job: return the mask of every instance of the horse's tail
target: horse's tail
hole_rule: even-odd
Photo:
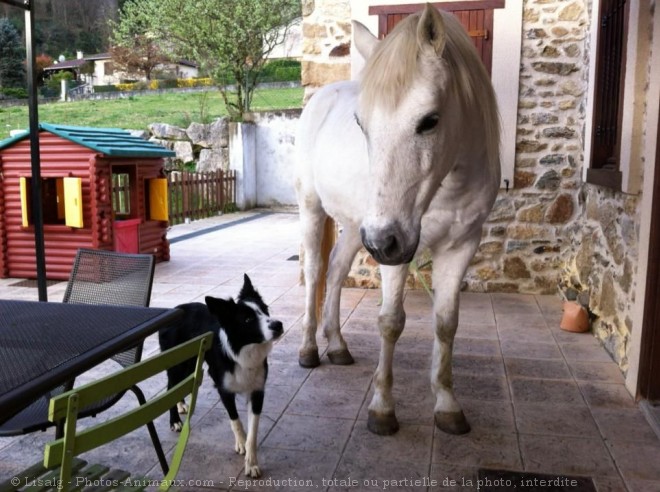
[[[321,320],[326,289],[326,281],[329,265],[330,254],[334,246],[336,235],[336,229],[334,220],[328,216],[325,220],[322,230],[320,253],[321,255],[321,268],[316,293],[316,312],[317,322]]]

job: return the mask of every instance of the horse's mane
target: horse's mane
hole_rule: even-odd
[[[441,11],[446,31],[446,43],[442,57],[446,63],[450,74],[450,86],[446,89],[449,96],[458,98],[466,118],[478,118],[483,121],[487,151],[491,164],[497,164],[499,157],[499,141],[500,123],[495,95],[490,82],[490,77],[464,28],[452,14]],[[420,50],[416,34],[421,11],[407,17],[397,24],[392,32],[380,42],[367,62],[362,74],[360,99],[367,111],[375,105],[376,99],[392,109],[397,107],[403,94],[410,88],[414,79],[418,75]]]

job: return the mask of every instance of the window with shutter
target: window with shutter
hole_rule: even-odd
[[[82,179],[74,177],[46,177],[41,179],[42,211],[44,225],[65,225],[70,227],[83,228]],[[20,187],[21,217],[22,226],[27,227],[33,224],[31,204],[31,177],[20,177],[19,183]]]

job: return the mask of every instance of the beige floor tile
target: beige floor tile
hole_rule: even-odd
[[[480,400],[499,400],[510,401],[510,396],[505,377],[501,376],[477,375],[456,373],[454,376],[454,392],[458,398],[466,398]]]
[[[582,404],[584,401],[576,383],[572,381],[540,379],[512,378],[510,382],[513,395],[514,406],[520,402],[543,402],[549,405],[558,403],[569,404]]]
[[[560,344],[560,348],[568,361],[593,362],[612,362],[612,359],[599,343],[594,340],[594,343],[576,343]]]
[[[423,480],[428,478],[431,449],[433,438],[433,426],[404,426],[394,436],[377,436],[371,433],[364,426],[356,425],[352,433],[334,477],[342,480],[348,477],[359,481],[362,487],[365,482],[374,486],[379,486],[381,490],[388,485],[394,485],[394,481],[403,486],[394,490],[426,490]],[[412,480],[405,485],[404,479]],[[331,490],[346,490],[342,487]],[[420,485],[416,485],[414,481],[418,481]],[[351,490],[361,490],[359,487]],[[371,488],[366,488],[362,490],[371,490]]]
[[[363,391],[345,390],[341,392],[333,391],[321,391],[312,384],[306,382],[300,389],[290,403],[286,411],[287,414],[355,419],[363,402],[365,395]]]
[[[544,326],[542,327],[529,326],[517,323],[507,325],[499,324],[498,322],[498,331],[500,339],[504,341],[513,341],[537,343],[556,343],[550,330]]]
[[[520,434],[520,447],[525,470],[535,472],[574,475],[601,476],[617,476],[617,471],[603,442],[599,439],[590,439],[560,436],[544,436]]]
[[[504,361],[509,378],[530,378],[553,379],[571,379],[571,374],[565,362],[561,359],[551,360],[553,359],[534,359],[512,358],[506,357]]]
[[[500,345],[497,340],[485,339],[474,339],[457,337],[454,342],[454,354],[477,355],[499,357],[501,356]]]
[[[455,352],[452,359],[453,374],[471,374],[477,376],[482,375],[505,376],[505,371],[503,362],[501,356],[491,356],[471,355]]]
[[[450,463],[463,466],[476,467],[486,467],[500,469],[520,470],[522,466],[516,434],[509,434],[491,433],[474,428],[469,433],[459,436],[447,434],[436,429],[434,437],[432,463]]]
[[[473,430],[484,433],[505,434],[514,434],[516,430],[513,413],[513,409],[511,403],[507,401],[489,401],[459,398],[460,403],[468,421]]]
[[[630,408],[592,408],[591,411],[603,437],[610,441],[623,441],[642,442],[652,444],[659,444],[660,440],[653,430],[640,410],[634,406]]]
[[[515,407],[515,419],[518,432],[522,434],[538,434],[541,440],[547,435],[554,436],[567,436],[591,438],[600,438],[599,431],[587,406],[583,404],[579,405],[567,405],[548,402],[544,403],[534,403],[516,402]]]
[[[316,451],[321,450],[339,454],[344,448],[355,423],[353,419],[338,419],[323,417],[311,417],[300,415],[284,415],[272,429],[263,443],[263,446],[273,448],[306,451]]]
[[[506,357],[525,358],[536,359],[562,359],[562,354],[556,344],[552,343],[528,342],[513,340],[501,340],[500,344],[503,356]]]
[[[630,408],[635,406],[634,400],[623,384],[610,384],[586,382],[577,382],[586,401],[592,407],[625,408]]]
[[[648,443],[616,441],[609,441],[607,444],[616,464],[625,480],[635,479],[660,481],[660,442]]]
[[[569,364],[571,371],[576,380],[595,382],[609,383],[624,384],[625,380],[620,368],[613,362],[590,362],[570,361]]]
[[[477,469],[449,463],[432,463],[430,478],[432,482],[429,488],[429,492],[465,492],[475,490],[477,482]]]

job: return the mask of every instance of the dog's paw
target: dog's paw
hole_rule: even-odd
[[[182,427],[183,425],[181,421],[177,422],[171,423],[171,430],[175,432],[180,432],[182,431]]]
[[[261,476],[261,472],[259,466],[256,464],[250,465],[246,463],[245,468],[245,475],[252,478],[258,478]]]
[[[189,410],[188,407],[184,401],[182,401],[177,403],[177,410],[179,414],[187,414]]]
[[[240,455],[245,455],[246,451],[246,448],[245,441],[236,440],[235,443],[235,452]]]

